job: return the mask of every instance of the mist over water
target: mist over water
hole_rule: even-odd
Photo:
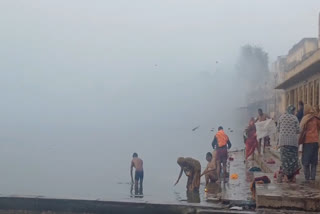
[[[8,123],[2,123],[2,152],[0,164],[4,175],[1,181],[3,194],[42,195],[56,197],[71,197],[123,199],[129,195],[129,170],[132,152],[137,152],[144,161],[145,177],[145,197],[152,195],[153,199],[164,199],[174,196],[172,192],[186,189],[184,180],[173,190],[173,184],[178,175],[179,169],[175,159],[180,156],[195,157],[205,165],[205,153],[211,150],[211,143],[214,132],[209,131],[221,125],[235,129],[235,122],[233,117],[234,101],[230,100],[232,88],[223,84],[227,74],[212,72],[168,72],[155,68],[147,72],[135,72],[135,76],[122,76],[109,80],[94,72],[84,73],[82,77],[77,76],[77,86],[74,90],[60,83],[39,75],[37,79],[45,88],[33,83],[11,88],[18,94],[7,99],[9,108],[0,116]],[[235,132],[230,135],[235,147],[240,146]],[[64,78],[61,82],[73,83],[72,79]],[[191,130],[197,126],[201,127],[195,131]],[[88,88],[88,81],[93,83]],[[109,87],[115,82],[115,87]]]
[[[209,130],[221,126],[235,130],[229,134],[234,149],[243,147],[242,137],[243,121],[239,121],[237,107],[245,106],[244,95],[244,86],[235,70],[235,65],[239,49],[243,44],[252,43],[263,46],[272,59],[288,50],[293,43],[305,36],[313,35],[314,26],[309,27],[304,23],[316,23],[317,14],[320,9],[317,0],[311,1],[306,5],[301,1],[269,1],[263,4],[246,1],[239,3],[228,1],[163,1],[159,2],[143,1],[92,1],[31,1],[1,1],[0,6],[1,43],[0,56],[0,168],[1,172],[0,187],[2,195],[39,195],[48,197],[120,200],[130,199],[130,164],[132,153],[136,151],[144,161],[145,176],[144,201],[174,201],[185,198],[185,176],[176,187],[172,187],[180,172],[176,160],[180,156],[197,158],[205,166],[205,153],[212,150],[211,145],[214,133]],[[286,15],[288,2],[291,6],[291,13]],[[283,32],[284,24],[288,29]],[[196,131],[191,130],[200,125]]]

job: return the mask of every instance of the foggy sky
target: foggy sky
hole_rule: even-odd
[[[151,159],[160,158],[161,153],[167,152],[170,163],[174,163],[178,155],[188,155],[201,159],[210,146],[213,134],[208,130],[219,125],[230,126],[234,125],[232,114],[235,107],[244,105],[242,91],[233,84],[237,82],[234,67],[241,46],[247,43],[262,46],[269,54],[271,61],[279,55],[286,54],[290,48],[304,37],[317,37],[320,6],[319,0],[297,1],[288,0],[278,1],[218,1],[212,0],[202,1],[147,0],[141,1],[71,0],[39,1],[33,0],[9,1],[1,0],[0,5],[1,46],[0,51],[0,136],[2,151],[8,153],[1,162],[0,167],[4,175],[0,185],[9,189],[10,182],[14,182],[16,193],[33,191],[38,194],[34,187],[26,188],[23,179],[32,180],[35,186],[41,182],[43,188],[48,188],[58,173],[67,173],[66,178],[70,179],[68,185],[73,182],[71,176],[79,176],[85,183],[84,171],[94,174],[101,169],[95,164],[117,161],[119,170],[127,172],[131,153],[136,151],[146,159],[146,167],[151,167]],[[34,177],[16,176],[27,171],[32,172]],[[155,162],[152,169],[156,170],[165,166]],[[192,134],[191,129],[200,124],[199,132]],[[48,184],[40,176],[44,176],[43,169],[47,174]],[[108,180],[101,171],[100,182]],[[44,166],[38,166],[42,162],[50,167],[51,172]],[[11,168],[6,167],[7,160],[15,167]],[[113,167],[106,164],[106,172]],[[176,166],[169,164],[174,173]],[[65,170],[60,164],[70,169]],[[65,191],[62,184],[60,191]],[[74,190],[80,189],[74,185]]]

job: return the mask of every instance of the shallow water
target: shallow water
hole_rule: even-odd
[[[0,126],[0,168],[1,172],[0,187],[2,195],[27,195],[66,198],[77,198],[111,200],[124,200],[170,202],[187,202],[185,175],[177,186],[173,186],[180,170],[176,162],[178,156],[191,157],[199,160],[203,168],[206,166],[205,155],[210,150],[213,136],[212,128],[216,129],[222,124],[228,132],[228,127],[235,130],[229,133],[234,149],[243,147],[242,138],[243,128],[234,116],[231,95],[232,87],[220,88],[224,94],[214,93],[217,86],[225,77],[217,74],[204,77],[196,73],[163,72],[155,73],[146,72],[142,73],[137,72],[124,78],[120,75],[113,79],[100,77],[98,72],[73,77],[63,76],[60,81],[71,84],[62,85],[58,82],[49,81],[49,76],[40,76],[38,81],[47,87],[41,87],[31,81],[22,89],[14,84],[10,96],[3,96],[3,103],[8,103],[2,107]],[[130,174],[130,163],[133,152],[137,152],[144,162],[145,173],[143,198],[131,197]],[[201,185],[200,198],[203,202],[204,189]],[[224,104],[216,103],[223,95]],[[95,84],[88,86],[88,80]],[[196,126],[201,126],[193,131]]]
[[[70,135],[70,140],[61,142],[56,139],[49,139],[45,141],[37,140],[42,136],[32,136],[28,134],[24,137],[9,141],[3,141],[1,147],[0,163],[1,175],[0,186],[2,195],[26,195],[65,198],[76,198],[110,200],[130,200],[174,203],[179,202],[204,202],[204,184],[200,189],[200,195],[191,195],[187,198],[186,187],[186,178],[184,174],[178,186],[172,186],[178,177],[179,169],[175,159],[180,156],[189,156],[200,160],[203,169],[206,165],[205,157],[206,151],[211,151],[211,131],[200,129],[195,133],[186,127],[186,131],[182,130],[172,129],[157,131],[142,136],[140,141],[135,143],[130,140],[130,131],[125,135],[118,135],[118,140],[110,143],[95,139],[93,134],[91,140],[86,137],[88,133],[84,131],[78,133],[76,140]],[[145,174],[143,196],[136,197],[131,193],[130,174],[130,166],[131,156],[133,151],[137,152],[144,161]],[[242,146],[235,139],[236,133],[230,133],[230,137],[233,142],[233,148]],[[162,133],[169,133],[175,139],[168,139]],[[27,143],[23,143],[27,136],[34,141]],[[94,133],[98,135],[104,133]]]

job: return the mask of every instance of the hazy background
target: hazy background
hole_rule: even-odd
[[[185,186],[184,179],[176,189],[171,186],[180,172],[175,160],[179,156],[191,156],[200,160],[204,167],[204,154],[211,150],[212,128],[221,125],[235,129],[230,135],[235,148],[242,147],[241,128],[235,118],[235,108],[245,105],[242,91],[234,70],[240,47],[248,43],[260,46],[269,53],[270,61],[283,54],[304,37],[317,37],[320,6],[319,0],[297,1],[248,1],[185,1],[162,0],[158,1],[104,1],[59,0],[51,1],[1,1],[0,2],[0,99],[0,169],[1,173],[0,186],[1,194],[41,195],[55,197],[103,198],[117,200],[129,197],[129,169],[132,152],[138,152],[145,162],[145,200],[177,199],[177,194],[184,194]],[[193,133],[191,129],[199,125],[199,129]]]

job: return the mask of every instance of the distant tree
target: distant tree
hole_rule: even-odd
[[[268,57],[268,53],[264,51],[261,47],[250,45],[246,45],[241,47],[239,56],[236,67],[238,75],[237,84],[238,82],[238,87],[245,90],[246,103],[251,103],[269,98],[272,91],[271,79],[269,78],[272,76],[269,70],[268,65],[269,61]]]
[[[239,75],[243,78],[244,78],[250,83],[256,82],[257,83],[261,82],[261,83],[265,82],[265,77],[269,76],[268,75],[269,70],[268,65],[269,61],[268,57],[268,53],[264,51],[261,47],[249,45],[249,44],[242,47],[241,46],[240,54],[236,68],[237,68],[238,72]]]

